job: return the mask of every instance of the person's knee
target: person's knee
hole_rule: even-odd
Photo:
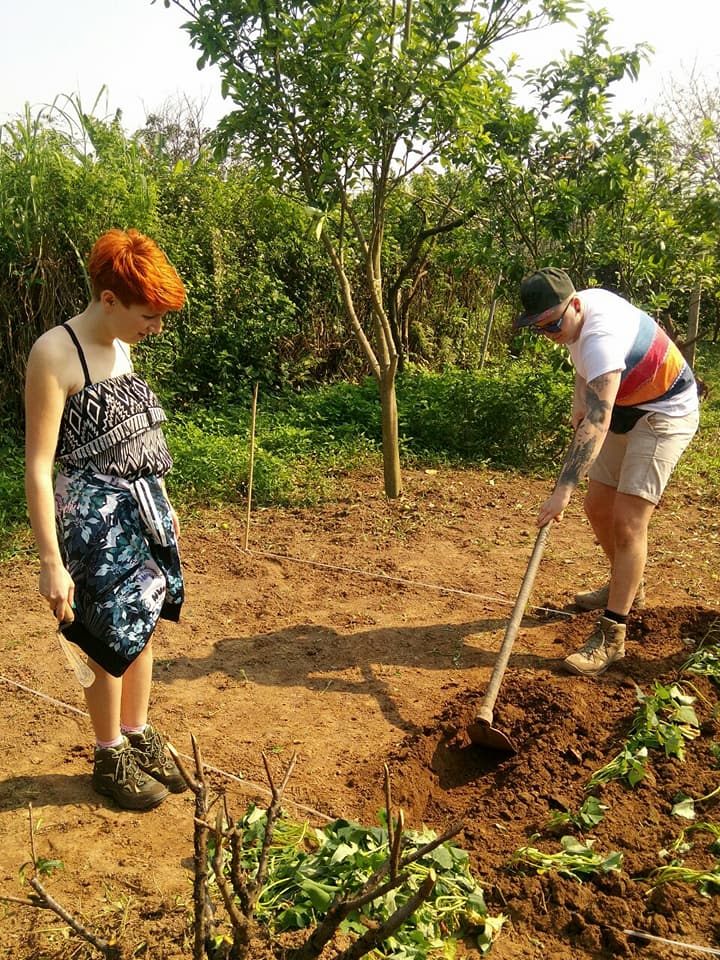
[[[626,506],[622,509],[616,510],[613,519],[613,531],[615,543],[618,549],[623,549],[646,542],[649,522],[651,514],[645,507],[635,510]]]
[[[591,523],[600,522],[606,524],[611,521],[613,514],[614,496],[605,492],[605,490],[598,490],[591,484],[586,494],[584,500],[584,509],[587,516]]]

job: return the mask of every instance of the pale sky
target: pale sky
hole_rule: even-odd
[[[26,100],[35,105],[51,102],[59,94],[79,95],[84,109],[89,112],[103,84],[109,89],[95,113],[101,117],[122,109],[124,127],[131,132],[141,126],[147,113],[159,110],[169,98],[187,96],[195,103],[207,101],[203,115],[207,126],[213,126],[228,108],[219,94],[219,73],[214,69],[196,70],[197,53],[190,48],[187,34],[179,28],[184,15],[175,8],[165,9],[161,0],[152,5],[146,0],[3,0],[0,15],[0,124],[23,111]],[[613,44],[628,47],[645,40],[656,48],[652,62],[643,66],[638,83],[618,86],[617,107],[638,111],[651,110],[673,78],[682,84],[694,68],[714,90],[720,87],[720,0],[592,0],[592,7],[605,7],[613,19],[608,38]],[[529,68],[572,46],[574,31],[564,28],[553,28],[511,42]]]

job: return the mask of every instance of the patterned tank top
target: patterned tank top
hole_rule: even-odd
[[[158,399],[147,383],[132,372],[95,382],[91,380],[83,351],[74,332],[67,324],[63,325],[76,347],[85,377],[84,388],[67,398],[62,416],[55,462],[66,472],[83,470],[135,480],[145,476],[164,477],[173,464],[161,426],[167,419]]]

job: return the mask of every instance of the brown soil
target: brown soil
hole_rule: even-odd
[[[522,875],[507,868],[516,849],[531,842],[550,853],[559,850],[559,837],[545,828],[552,811],[579,811],[590,775],[618,752],[637,705],[635,683],[648,693],[654,679],[675,679],[692,646],[718,627],[718,503],[700,502],[690,486],[674,485],[654,519],[647,575],[649,607],[631,618],[627,658],[596,682],[563,673],[560,660],[590,631],[593,614],[568,615],[575,590],[602,582],[605,565],[576,499],[563,522],[552,529],[535,585],[530,613],[523,621],[495,710],[495,722],[519,747],[516,756],[499,756],[470,745],[465,730],[482,698],[534,543],[533,513],[548,484],[484,471],[407,471],[405,497],[387,503],[375,477],[350,476],[341,499],[314,509],[260,510],[252,515],[249,553],[244,551],[244,511],[208,514],[186,520],[183,541],[188,597],[181,624],[162,624],[157,633],[152,719],[186,755],[194,732],[236,816],[252,801],[268,802],[261,750],[279,772],[295,750],[299,757],[284,803],[293,818],[346,817],[372,826],[383,803],[382,765],[392,769],[394,800],[405,810],[407,826],[441,829],[459,817],[465,821],[458,843],[469,851],[492,913],[509,917],[491,954],[497,958],[669,957],[677,954],[665,944],[628,937],[628,929],[704,947],[720,947],[717,903],[684,883],[651,889],[647,876],[688,822],[669,816],[679,790],[697,798],[717,789],[720,773],[710,745],[718,739],[718,688],[701,678],[696,681],[702,735],[688,744],[685,762],[653,754],[645,781],[632,790],[614,783],[599,791],[607,816],[589,835],[600,853],[623,852],[622,871],[582,883],[550,873]],[[90,789],[91,733],[79,687],[63,663],[44,604],[36,593],[36,567],[30,560],[0,567],[1,667],[0,895],[27,898],[17,872],[29,858],[29,803],[33,808],[36,856],[64,862],[45,884],[56,899],[105,936],[114,929],[129,956],[160,958],[191,957],[192,798],[172,795],[158,810],[141,815],[119,811]],[[52,913],[0,903],[1,958],[66,958],[92,955]],[[716,860],[701,837],[685,862],[710,869]],[[699,819],[718,821],[717,801],[709,801]]]

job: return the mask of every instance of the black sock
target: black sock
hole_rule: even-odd
[[[608,609],[606,609],[604,613],[605,618],[618,623],[622,624],[626,624],[628,619],[628,615],[622,615]]]

